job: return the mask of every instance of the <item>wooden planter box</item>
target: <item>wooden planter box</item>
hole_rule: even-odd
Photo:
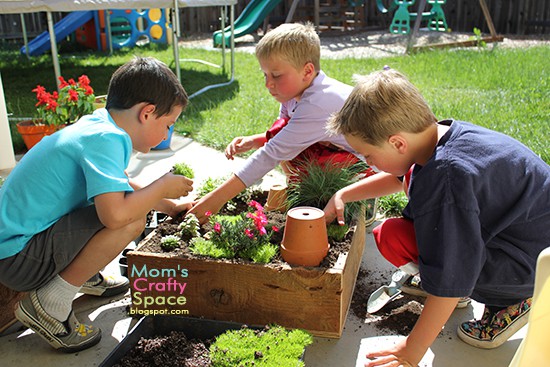
[[[240,264],[227,261],[204,259],[187,259],[166,253],[155,253],[140,251],[154,233],[145,238],[135,251],[127,252],[129,277],[131,282],[132,302],[130,313],[141,316],[158,314],[173,315],[185,315],[257,325],[276,323],[285,327],[307,330],[315,336],[339,338],[342,334],[362,257],[365,241],[365,223],[362,217],[356,227],[350,251],[340,255],[336,264],[331,268],[290,266],[286,264],[279,266],[244,263]]]

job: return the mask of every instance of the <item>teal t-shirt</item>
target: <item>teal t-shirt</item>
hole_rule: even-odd
[[[7,178],[0,190],[0,259],[10,257],[21,251],[32,236],[50,227],[62,217],[75,210],[92,204],[95,196],[105,193],[133,191],[125,172],[130,160],[132,149],[131,139],[127,133],[116,125],[106,109],[98,109],[91,115],[85,116],[76,123],[46,137],[28,152],[24,156]]]

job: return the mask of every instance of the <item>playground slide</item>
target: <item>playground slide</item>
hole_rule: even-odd
[[[237,38],[256,31],[262,23],[264,19],[282,0],[252,0],[245,8],[234,24],[234,37]],[[214,47],[221,46],[222,44],[222,31],[220,30],[213,33],[213,39]],[[224,29],[225,46],[229,46],[230,42],[230,25]]]
[[[93,11],[78,11],[70,13],[54,25],[54,29],[56,40],[59,40],[64,38],[75,31],[81,26],[93,18]],[[29,55],[34,56],[40,55],[50,49],[51,45],[49,32],[45,31],[28,43]],[[26,54],[26,49],[24,45],[20,50],[21,54]]]

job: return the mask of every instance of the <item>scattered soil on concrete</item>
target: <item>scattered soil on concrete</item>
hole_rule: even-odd
[[[377,279],[391,279],[391,272],[380,274],[375,274],[363,268],[360,268],[350,308],[353,314],[367,324],[371,324],[379,329],[389,331],[394,334],[403,335],[408,335],[414,326],[423,308],[423,298],[407,295],[401,295],[383,307],[381,310],[374,314],[367,313],[367,305],[370,295],[382,285]]]

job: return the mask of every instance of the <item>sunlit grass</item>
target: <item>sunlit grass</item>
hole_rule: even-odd
[[[535,47],[526,49],[494,49],[441,50],[379,59],[358,59],[322,60],[322,68],[330,76],[352,85],[354,74],[365,74],[388,65],[403,72],[422,92],[438,118],[454,118],[472,122],[511,135],[532,149],[546,161],[550,163],[550,154],[547,143],[550,133],[550,47]],[[263,76],[254,55],[236,52],[236,81],[229,86],[210,90],[192,100],[175,128],[178,133],[185,134],[206,145],[222,149],[236,136],[263,132],[276,119],[279,106],[264,87]],[[35,100],[32,90],[38,83],[50,90],[55,87],[51,57],[45,56],[28,59],[16,50],[0,50],[0,67],[8,112],[17,117],[33,116]],[[173,52],[169,46],[154,46],[120,51],[110,56],[98,52],[67,54],[61,56],[61,74],[69,79],[84,73],[89,76],[97,95],[106,94],[109,78],[116,68],[137,54],[156,57],[173,67]],[[208,84],[228,82],[229,56],[226,71],[190,61],[182,63],[182,83],[190,95]],[[219,64],[221,60],[221,52],[188,48],[180,50],[180,57],[205,60]],[[14,131],[13,135],[17,145],[18,134]]]

